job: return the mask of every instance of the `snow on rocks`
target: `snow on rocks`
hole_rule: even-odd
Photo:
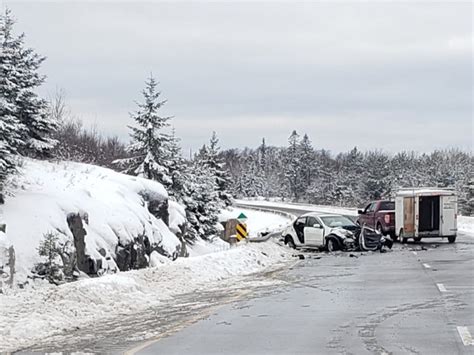
[[[0,352],[13,351],[26,348],[49,336],[65,333],[73,329],[99,323],[125,313],[133,314],[183,293],[215,286],[220,281],[231,277],[259,272],[282,264],[291,260],[291,251],[271,241],[265,243],[251,244],[243,244],[223,252],[208,254],[192,258],[180,258],[173,262],[163,262],[161,257],[152,254],[152,260],[156,267],[120,273],[97,278],[85,279],[57,286],[43,284],[34,288],[22,290],[9,289],[6,294],[1,296],[0,309]]]
[[[8,237],[15,250],[16,258],[17,280],[25,279],[33,266],[39,259],[37,248],[44,234],[48,232],[56,232],[67,240],[72,241],[73,237],[67,222],[68,214],[77,213],[89,220],[84,227],[87,232],[85,240],[87,254],[96,260],[103,259],[103,266],[110,262],[109,256],[115,257],[117,244],[126,245],[140,235],[147,235],[151,244],[157,245],[165,252],[172,256],[181,245],[179,239],[171,232],[163,221],[150,213],[148,206],[149,201],[163,201],[166,209],[167,192],[161,184],[148,180],[118,173],[112,170],[87,164],[68,162],[50,162],[25,159],[19,175],[14,177],[12,194],[0,209],[0,217],[7,225]],[[183,211],[177,204],[171,204],[169,209],[172,220],[172,228],[176,229],[182,220]],[[106,251],[106,256],[98,251],[102,249]]]

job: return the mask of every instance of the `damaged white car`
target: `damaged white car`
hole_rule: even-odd
[[[356,247],[356,241],[354,237],[354,231],[361,228],[351,220],[345,216],[332,214],[320,214],[313,212],[302,215],[299,217],[289,226],[284,230],[282,234],[285,244],[293,248],[323,248],[329,251],[352,249]]]
[[[283,231],[282,236],[286,245],[292,248],[313,248],[324,249],[328,251],[347,250],[373,251],[378,250],[385,252],[384,247],[392,248],[393,242],[389,237],[385,237],[373,229],[358,225],[349,218],[345,216],[333,214],[320,214],[314,212],[303,215],[299,217]]]

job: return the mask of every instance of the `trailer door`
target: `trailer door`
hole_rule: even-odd
[[[415,199],[414,197],[405,197],[404,200],[404,204],[403,208],[404,212],[404,232],[406,236],[410,236],[414,235],[415,229],[415,213],[414,209]]]
[[[457,196],[441,196],[441,206],[442,204],[440,222],[441,222],[440,235],[443,236],[449,236],[456,235],[457,229],[457,222],[456,218],[457,210]]]

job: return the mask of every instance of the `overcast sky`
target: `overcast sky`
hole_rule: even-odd
[[[100,130],[128,139],[127,125],[132,123],[128,113],[135,109],[134,101],[139,99],[144,80],[151,72],[158,78],[163,97],[169,100],[162,114],[175,116],[173,124],[186,152],[203,144],[214,129],[219,134],[223,148],[257,146],[264,136],[271,145],[285,145],[292,130],[308,134],[316,147],[339,152],[357,146],[363,149],[379,148],[391,152],[407,149],[422,151],[448,147],[472,148],[473,131],[472,20],[472,3],[355,2],[351,3],[235,2],[216,3],[156,2],[71,2],[3,1],[13,12],[18,21],[15,29],[26,33],[26,43],[48,58],[41,70],[48,78],[41,90],[42,95],[52,95],[57,88],[63,88],[73,112],[87,124],[96,124]]]

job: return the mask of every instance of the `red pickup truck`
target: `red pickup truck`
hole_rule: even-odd
[[[372,201],[366,206],[364,210],[359,210],[358,212],[359,216],[356,222],[361,226],[365,224],[367,227],[376,229],[381,233],[385,235],[389,234],[393,238],[395,238],[395,202],[387,200],[379,200],[377,201]]]

